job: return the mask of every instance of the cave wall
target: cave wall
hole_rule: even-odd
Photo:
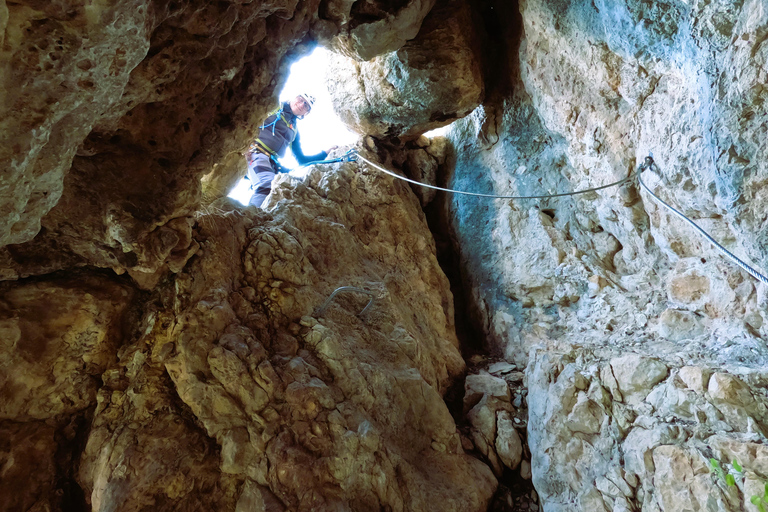
[[[298,7],[296,2],[122,2],[113,4],[28,2],[3,2],[3,105],[3,169],[3,236],[0,241],[5,280],[80,266],[108,267],[119,273],[128,271],[151,288],[160,272],[179,267],[195,249],[190,240],[189,219],[200,204],[201,177],[247,146],[249,138],[274,103],[291,54],[304,51],[317,17],[317,1]],[[231,169],[225,181],[231,185],[238,177]]]
[[[506,195],[540,195],[592,187],[626,177],[650,151],[659,167],[642,174],[648,185],[738,255],[766,269],[764,200],[768,10],[762,2],[590,2],[415,0],[212,2],[205,1],[51,2],[0,0],[0,130],[6,143],[0,149],[0,348],[0,446],[2,510],[435,510],[504,510],[587,511],[758,510],[748,502],[767,478],[765,444],[768,435],[766,289],[634,185],[550,200],[493,200],[425,191],[351,162],[312,170],[303,182],[281,176],[263,211],[242,208],[222,197],[243,173],[242,151],[273,104],[291,61],[320,41],[337,51],[329,81],[337,112],[365,138],[356,147],[365,157],[418,181],[467,191]],[[707,458],[741,462],[745,473],[734,488],[715,480]],[[426,139],[423,131],[452,123],[445,137]],[[342,293],[322,309],[332,292],[343,285],[366,290]],[[456,263],[450,284],[437,261]]]
[[[242,174],[242,151],[275,101],[291,60],[321,41],[356,59],[397,50],[416,35],[434,2],[209,2],[60,3],[3,1],[0,7],[3,154],[0,319],[3,358],[0,366],[1,510],[321,510],[360,509],[429,510],[438,501],[445,510],[486,510],[496,488],[496,478],[486,464],[468,453],[444,398],[465,369],[454,330],[452,297],[419,203],[407,186],[346,165],[312,173],[301,188],[289,180],[273,194],[270,214],[242,209],[221,196]],[[368,293],[345,292],[321,309],[333,290],[354,285]],[[455,119],[462,109],[442,102]],[[363,315],[368,294],[374,299]]]

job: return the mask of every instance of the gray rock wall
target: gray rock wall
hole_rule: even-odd
[[[718,483],[709,469],[709,456],[730,463],[732,453],[763,449],[766,441],[765,389],[768,348],[765,343],[766,287],[731,262],[692,229],[635,186],[622,186],[574,197],[538,200],[488,200],[454,194],[444,203],[476,322],[487,335],[486,349],[527,369],[528,438],[534,484],[545,510],[758,510],[748,502],[757,483],[767,478],[759,466],[750,465],[737,490]],[[590,188],[627,177],[651,151],[659,168],[642,176],[652,190],[696,222],[733,253],[766,269],[765,217],[751,213],[766,210],[759,193],[768,170],[763,154],[766,111],[762,106],[765,9],[761,3],[713,3],[551,2],[520,2],[522,34],[518,64],[510,69],[509,92],[495,92],[471,115],[453,124],[447,135],[453,149],[446,182],[450,188],[499,195],[542,195]],[[719,389],[742,390],[743,398],[723,398]]]

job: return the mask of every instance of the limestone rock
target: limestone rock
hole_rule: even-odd
[[[531,467],[529,462],[525,460],[523,460],[520,464],[520,477],[526,480],[530,480],[532,476],[531,473]]]
[[[0,130],[6,143],[0,151],[0,165],[7,170],[0,179],[0,188],[6,191],[0,199],[0,279],[12,279],[83,266],[94,266],[130,273],[147,290],[193,254],[197,247],[182,245],[189,240],[189,223],[200,201],[201,177],[245,148],[274,101],[275,76],[287,69],[286,53],[296,48],[316,17],[317,0],[299,6],[293,1],[218,4],[202,2],[163,5],[139,0],[107,6],[61,5],[35,2],[14,2],[3,9],[4,46],[0,56],[1,81]],[[220,165],[217,171],[232,183],[240,177],[224,171],[235,166]]]
[[[611,361],[611,368],[622,394],[626,397],[633,395],[647,393],[656,384],[668,376],[668,368],[660,361],[635,355],[628,355]]]
[[[688,388],[693,390],[699,393],[703,393],[707,389],[710,376],[711,376],[711,372],[704,368],[689,366],[681,367],[678,373],[678,376]]]
[[[519,447],[533,459],[520,462],[520,477],[530,476],[538,500],[529,511],[736,510],[766,476],[768,291],[635,182],[574,196],[502,201],[433,194],[353,164],[313,170],[302,185],[281,176],[264,210],[247,211],[218,198],[242,173],[241,152],[273,104],[291,61],[319,41],[333,41],[342,57],[332,71],[337,107],[349,123],[366,134],[367,155],[423,183],[492,195],[541,196],[588,189],[627,177],[651,151],[657,165],[642,174],[643,183],[738,256],[768,269],[765,180],[768,175],[765,114],[768,11],[761,0],[739,2],[543,1],[508,2],[341,0],[246,2],[0,2],[0,192],[0,281],[0,313],[0,488],[6,507],[25,510],[67,509],[347,510],[486,510],[503,468],[517,465]],[[468,438],[460,436],[442,397],[465,372],[454,330],[453,299],[434,248],[461,279],[462,301],[484,349],[526,371],[504,373],[506,387],[468,388]],[[741,461],[746,476],[738,491],[712,482],[707,458]],[[425,140],[421,132],[456,120],[443,139]],[[440,233],[437,245],[426,225],[423,205]]]
[[[349,0],[332,0],[327,3],[325,14],[326,18],[340,27],[340,33],[332,43],[338,50],[358,60],[367,61],[378,55],[397,50],[417,35],[424,19],[435,4],[435,0],[413,0],[402,2],[371,1],[357,2]]]
[[[506,381],[500,378],[485,374],[476,374],[472,375],[468,375],[465,381],[464,405],[466,410],[471,409],[485,395],[496,398],[509,402],[511,398],[509,388]]]
[[[475,448],[484,456],[498,476],[502,475],[505,467],[514,470],[521,462],[523,455],[523,443],[517,429],[525,428],[518,416],[524,416],[524,411],[520,411],[520,406],[511,404],[511,394],[508,381],[485,373],[467,375],[465,382],[464,413],[470,426],[470,434]]]
[[[511,418],[507,411],[498,411],[496,424],[497,428],[496,434],[495,449],[501,461],[507,468],[515,470],[522,461],[523,449],[522,444],[519,436]]]
[[[640,1],[556,4],[535,0],[519,3],[523,35],[518,47],[515,26],[500,22],[492,35],[500,54],[491,67],[499,71],[498,86],[472,114],[454,123],[445,135],[456,151],[440,174],[449,177],[447,188],[495,195],[540,196],[592,188],[625,178],[650,151],[659,169],[643,172],[643,180],[657,195],[693,220],[730,251],[761,269],[768,267],[768,255],[755,213],[764,198],[755,192],[766,176],[764,128],[750,101],[735,92],[760,89],[764,46],[756,45],[758,28],[767,18],[754,1],[741,4],[673,4],[649,8]],[[768,363],[764,317],[764,286],[748,276],[690,227],[644,190],[633,185],[580,195],[545,199],[477,201],[455,195],[432,208],[441,207],[455,253],[460,253],[470,308],[489,338],[488,343],[505,358],[524,366],[532,345],[620,347],[620,351],[711,361],[712,366],[742,365],[757,370]],[[514,19],[514,14],[495,4],[493,13],[478,11],[501,20]]]
[[[81,5],[65,9],[57,5],[14,3],[2,7],[3,50],[0,54],[0,87],[4,92],[0,110],[0,132],[5,143],[0,151],[0,165],[3,169],[0,186],[4,191],[0,204],[0,247],[29,241],[39,232],[41,220],[62,197],[64,180],[78,147],[98,122],[103,119],[113,121],[123,113],[118,109],[110,115],[103,115],[117,105],[129,81],[131,72],[145,56],[150,46],[145,27],[153,16],[143,1],[94,6],[88,9]]]
[[[707,499],[729,511],[742,507],[719,489],[704,488],[708,439],[719,434],[736,443],[765,441],[764,370],[768,362],[764,316],[766,288],[745,274],[642,188],[629,187],[560,198],[479,202],[454,195],[431,207],[441,207],[455,253],[461,256],[462,280],[475,323],[483,326],[490,348],[526,370],[529,393],[528,437],[533,483],[546,510],[679,510],[704,506]],[[753,101],[735,93],[760,88],[765,47],[756,36],[767,15],[756,4],[660,4],[649,7],[641,2],[553,2],[526,0],[519,3],[523,34],[518,51],[512,29],[500,23],[496,44],[507,52],[495,61],[504,93],[490,94],[472,114],[454,123],[445,135],[456,151],[441,172],[451,189],[498,195],[537,196],[579,191],[625,178],[650,151],[659,168],[643,174],[643,181],[660,197],[690,218],[731,251],[765,270],[768,258],[755,212],[765,198],[755,192],[766,178],[764,128]],[[660,458],[658,478],[670,478],[678,468],[691,480],[656,482],[655,456]],[[615,493],[621,477],[633,491],[632,497]],[[519,55],[507,69],[505,55]],[[497,4],[497,17],[511,19]],[[710,374],[728,374],[713,384]]]
[[[414,139],[428,130],[445,125],[473,110],[480,102],[484,93],[483,79],[477,54],[478,48],[469,5],[462,0],[453,0],[435,8],[426,18],[418,35],[398,50],[374,58],[367,62],[361,62],[341,56],[335,57],[328,74],[328,84],[337,114],[348,125],[360,133],[380,138],[391,137]]]
[[[94,511],[110,510],[117,506],[129,510],[137,510],[146,504],[161,501],[178,510],[198,508],[233,510],[237,496],[238,479],[219,470],[221,456],[219,447],[195,423],[174,394],[167,375],[143,353],[132,347],[126,355],[127,363],[123,370],[131,383],[123,390],[106,387],[99,391],[97,409],[79,467],[78,480],[82,485],[86,501]]]
[[[754,398],[748,386],[741,380],[731,375],[718,372],[711,376],[707,390],[709,394],[716,403],[725,403],[744,407],[748,407],[754,403]]]
[[[197,236],[203,250],[177,275],[172,308],[157,313],[164,320],[128,349],[118,365],[134,384],[123,392],[103,390],[80,474],[95,509],[115,501],[125,471],[120,461],[142,469],[130,475],[134,502],[168,493],[180,508],[213,486],[218,490],[205,499],[221,508],[260,506],[292,510],[399,507],[429,511],[437,499],[445,510],[485,510],[497,483],[487,465],[463,453],[456,426],[441,396],[464,366],[452,326],[452,301],[447,281],[438,268],[433,244],[417,201],[403,183],[344,163],[326,171],[314,167],[303,184],[286,180],[277,184],[267,203],[268,211],[234,211],[205,219]],[[373,293],[373,305],[360,315],[370,296],[356,292],[340,293],[332,302],[321,308],[335,288],[352,285]],[[188,468],[181,453],[193,454],[198,463],[173,481],[170,467]],[[145,438],[165,443],[169,452],[139,448]],[[119,430],[121,424],[136,424],[130,432]],[[185,412],[171,398],[176,392]]]
[[[686,311],[667,309],[661,315],[659,319],[659,335],[674,341],[680,341],[692,339],[705,334],[706,330],[700,317],[693,313]]]
[[[749,400],[736,398],[737,393],[716,392],[717,396],[729,396],[731,409],[725,414],[718,411],[724,400],[703,392],[701,382],[708,369],[690,366],[671,370],[676,376],[654,386],[644,401],[630,399],[625,406],[612,402],[604,390],[603,376],[613,375],[601,369],[609,366],[616,370],[617,358],[609,359],[599,354],[556,354],[537,350],[528,369],[529,403],[528,441],[531,452],[533,481],[545,507],[567,511],[570,503],[579,503],[577,510],[632,510],[632,506],[641,506],[645,510],[742,510],[738,495],[732,488],[714,484],[707,460],[713,456],[724,463],[737,458],[749,473],[761,474],[765,467],[758,461],[762,444],[748,441],[763,438],[760,429],[766,420],[756,418],[750,423],[741,420],[749,414],[757,415],[758,406]],[[709,388],[736,389],[740,380],[729,374],[723,374],[714,386],[710,380]],[[699,391],[679,389],[676,383],[680,375]],[[644,361],[636,360],[639,369]]]
[[[738,506],[738,500],[728,500],[728,495],[722,492],[718,486],[712,484],[712,477],[707,468],[706,459],[696,453],[692,454],[676,446],[661,446],[653,449],[653,459],[655,467],[654,482],[657,487],[658,497],[658,503],[662,510],[735,510],[733,506]]]
[[[0,378],[0,418],[17,421],[45,420],[73,414],[95,404],[100,375],[115,362],[117,348],[122,342],[122,322],[134,294],[132,289],[107,279],[86,276],[30,283],[14,287],[7,286],[0,290]]]

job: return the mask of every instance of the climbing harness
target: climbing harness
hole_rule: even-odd
[[[725,248],[706,232],[685,215],[661,199],[642,181],[641,174],[645,169],[654,168],[658,171],[658,167],[650,154],[639,167],[635,174],[640,185],[657,201],[693,227],[719,250],[729,258],[736,264],[756,279],[768,285],[768,278],[740,259]]]
[[[692,226],[724,254],[740,267],[756,279],[768,285],[768,278],[730,252],[690,219],[658,197],[641,179],[642,172],[650,168],[658,169],[651,154],[647,157],[637,170],[624,179],[606,185],[568,193],[532,196],[512,196],[475,193],[455,190],[428,185],[405,177],[388,170],[374,163],[359,154],[357,158],[388,175],[404,181],[428,188],[451,193],[498,199],[546,199],[556,197],[572,196],[600,190],[625,183],[637,181],[653,198]]]
[[[275,135],[275,130],[277,122],[282,119],[291,130],[295,130],[294,125],[287,120],[282,106],[269,115],[267,119],[274,116],[274,119],[271,123],[260,126],[260,129],[266,129],[271,128],[272,135]],[[249,146],[247,150],[248,153],[255,151],[271,156],[276,156],[277,151],[268,146],[264,141],[257,137]]]
[[[314,316],[318,317],[322,316],[327,308],[339,292],[359,292],[368,295],[370,298],[368,303],[365,307],[357,316],[362,316],[370,307],[375,299],[374,293],[360,288],[349,286],[343,286],[338,288],[334,291],[317,311]]]
[[[494,195],[461,191],[439,187],[426,184],[404,177],[388,170],[374,163],[362,156],[358,155],[359,159],[367,163],[373,167],[389,175],[402,180],[431,189],[458,194],[497,199],[543,199],[555,197],[560,197],[576,195],[600,190],[625,183],[630,181],[635,177],[631,175],[621,180],[601,186],[573,192],[547,195],[529,196]]]
[[[259,152],[271,156],[278,154],[266,144],[258,138],[256,138],[249,147],[247,151],[248,153],[253,152]]]

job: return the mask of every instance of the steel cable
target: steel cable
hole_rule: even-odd
[[[382,167],[359,155],[356,157],[375,168],[393,177],[421,186],[432,189],[451,193],[490,198],[499,199],[543,199],[555,197],[560,197],[576,195],[600,190],[625,183],[633,179],[633,174],[621,180],[608,184],[588,189],[573,192],[533,196],[518,196],[496,195],[469,192],[450,189],[429,185],[413,180],[397,174]]]
[[[606,185],[568,193],[532,196],[518,196],[496,195],[468,192],[444,188],[426,184],[401,176],[378,165],[362,156],[357,155],[358,159],[386,174],[401,180],[424,187],[450,193],[497,199],[543,199],[577,195],[600,190],[632,181],[636,178],[640,185],[655,199],[664,206],[693,227],[719,250],[754,278],[768,285],[768,277],[761,273],[726,249],[711,236],[682,213],[665,202],[654,193],[650,189],[641,179],[641,174],[644,170],[656,165],[652,156],[648,156],[635,172],[623,179]]]
[[[635,174],[640,185],[655,199],[664,206],[689,224],[714,245],[718,249],[749,274],[756,279],[768,285],[768,278],[764,275],[730,252],[705,231],[682,213],[661,199],[642,181],[641,176],[642,171],[655,165],[652,157],[647,157],[644,163],[640,166]]]
[[[363,310],[357,316],[362,316],[367,311],[374,301],[375,295],[370,291],[355,287],[349,286],[342,286],[333,291],[332,293],[315,314],[316,318],[322,316],[327,308],[338,293],[343,292],[357,292],[365,294],[370,297],[369,301]]]

